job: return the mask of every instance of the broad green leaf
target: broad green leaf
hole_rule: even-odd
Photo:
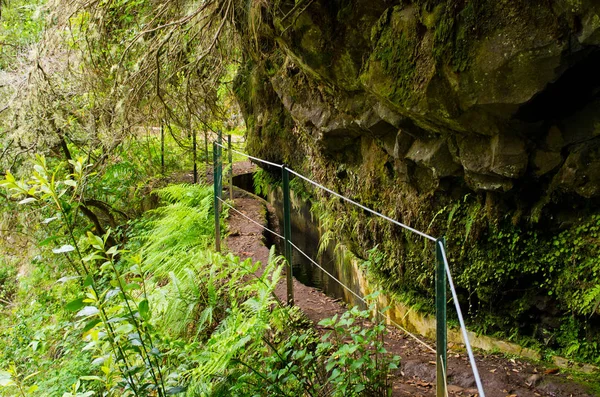
[[[39,243],[38,244],[41,248],[41,246],[45,246],[54,241],[60,238],[60,236],[52,236],[43,240]]]
[[[87,317],[97,315],[99,312],[98,308],[94,306],[86,306],[76,314],[76,317]]]
[[[69,311],[70,312],[75,312],[79,310],[84,307],[84,298],[79,298],[75,300],[70,302],[66,305],[65,306],[65,310]]]
[[[102,321],[99,319],[95,319],[90,321],[84,326],[83,333],[85,333],[92,329],[93,328]]]
[[[144,320],[149,320],[150,316],[149,304],[147,300],[145,299],[139,303],[138,307],[140,315]]]

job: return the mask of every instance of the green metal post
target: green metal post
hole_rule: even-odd
[[[223,142],[222,131],[218,130],[218,137],[217,142],[218,140],[219,145],[217,148],[218,152],[219,170],[219,196],[222,200],[223,196],[223,169],[222,146]]]
[[[213,141],[213,166],[214,164],[213,173],[214,201],[215,230],[215,248],[217,252],[220,252],[220,211],[219,192],[218,188],[219,182],[218,155],[217,144]]]
[[[436,262],[436,329],[436,384],[437,382],[436,393],[436,397],[446,397],[447,351],[447,333],[446,310],[446,285],[447,281],[444,262],[440,245],[445,246],[445,238],[440,238],[435,242]]]
[[[209,168],[209,152],[208,137],[208,133],[205,129],[204,133],[205,147],[205,156],[206,168],[206,172],[208,172]]]
[[[163,176],[165,173],[165,157],[164,159],[165,151],[165,140],[164,127],[164,123],[161,122],[160,128],[161,142],[161,172]]]
[[[231,135],[228,135],[228,158],[230,167],[229,170],[229,192],[230,200],[233,201],[233,167],[232,150],[232,146]]]
[[[197,132],[195,128],[192,134],[193,148],[193,176],[194,184],[198,183],[198,179],[197,160]]]
[[[287,301],[290,306],[294,306],[293,276],[292,273],[292,258],[293,256],[291,242],[291,205],[290,198],[289,175],[288,168],[284,165],[282,168],[283,190],[283,194],[284,234],[285,241],[284,242],[284,252],[287,263],[286,279],[287,283]]]

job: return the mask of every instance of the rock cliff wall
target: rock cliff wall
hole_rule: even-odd
[[[247,123],[249,150],[256,155],[292,165],[344,194],[435,235],[446,235],[459,285],[475,316],[482,315],[493,330],[520,330],[541,340],[563,328],[565,315],[592,314],[593,318],[574,320],[573,332],[586,341],[598,339],[585,325],[598,318],[592,290],[600,281],[600,263],[592,257],[598,253],[598,219],[600,180],[600,2],[592,0],[416,0],[412,1],[362,0],[303,0],[256,3],[237,22],[246,33],[244,62],[236,81],[236,91]],[[367,258],[367,250],[379,243],[386,259],[372,270],[393,288],[428,296],[432,280],[430,248],[401,231],[360,214],[331,199],[322,213],[344,212],[347,216],[328,220],[331,227],[341,232],[357,254]],[[510,315],[497,317],[497,309]]]

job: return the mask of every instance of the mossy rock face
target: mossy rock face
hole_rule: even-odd
[[[269,9],[269,27],[259,30],[269,45],[261,52],[247,52],[236,86],[248,128],[248,148],[254,155],[286,163],[337,191],[434,236],[446,234],[461,299],[470,298],[480,319],[490,324],[490,330],[511,333],[528,317],[541,315],[533,302],[560,291],[574,297],[573,303],[555,295],[550,298],[560,311],[543,315],[557,318],[568,312],[574,316],[572,328],[584,335],[584,297],[600,280],[600,269],[590,280],[586,272],[598,264],[592,257],[600,252],[594,239],[588,252],[577,246],[574,239],[557,240],[559,234],[583,236],[578,224],[591,228],[600,210],[600,157],[598,148],[600,136],[600,2],[593,0],[396,0],[317,0],[305,3],[290,1],[277,2],[279,9]],[[378,243],[390,260],[376,270],[389,288],[430,298],[433,273],[430,246],[350,207],[330,202],[335,221],[332,226],[359,256],[368,257],[367,250]],[[574,279],[587,279],[573,288],[563,282],[575,261]],[[549,331],[563,332],[562,324]],[[526,292],[509,295],[515,288]]]
[[[403,8],[400,5],[386,11],[372,29],[373,50],[365,66],[365,71],[361,76],[361,81],[367,90],[400,108],[409,109],[418,104],[423,97],[424,89],[423,83],[427,81],[433,71],[433,63],[430,56],[419,57],[422,53],[431,52],[421,50],[421,45],[426,45],[428,40],[422,38],[420,34],[420,24],[416,7]]]
[[[234,90],[246,122],[247,132],[247,147],[250,152],[269,161],[281,163],[291,163],[298,158],[299,154],[295,148],[297,144],[295,138],[288,134],[294,126],[293,121],[279,100],[268,79],[268,75],[263,66],[253,63],[246,63],[234,80]]]

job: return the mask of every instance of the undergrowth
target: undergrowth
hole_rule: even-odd
[[[110,233],[98,237],[78,218],[77,207],[86,193],[89,165],[82,159],[72,161],[74,172],[69,174],[61,165],[51,170],[44,158],[38,158],[31,181],[16,180],[9,172],[1,183],[23,206],[33,205],[46,215],[48,232],[55,233],[29,272],[17,285],[12,311],[1,313],[8,321],[1,326],[0,385],[3,395],[64,396],[162,396],[182,394],[187,396],[326,395],[340,396],[389,395],[388,373],[397,367],[398,358],[389,356],[382,345],[383,325],[362,328],[356,325],[369,317],[369,313],[355,310],[324,323],[336,333],[321,337],[312,331],[297,310],[281,304],[273,295],[283,265],[273,252],[259,277],[257,273],[262,264],[212,252],[212,189],[201,185],[173,185],[157,191],[163,204],[129,226],[126,245],[111,245]],[[10,272],[3,280],[13,280]]]

